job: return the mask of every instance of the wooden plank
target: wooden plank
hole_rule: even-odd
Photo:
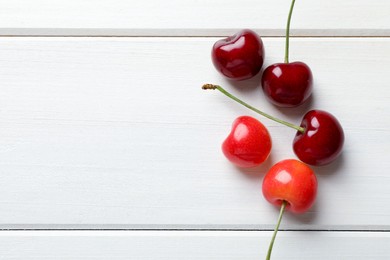
[[[242,28],[250,28],[255,29],[263,36],[283,36],[290,1],[278,0],[244,0],[239,2],[234,0],[199,1],[185,0],[173,0],[162,3],[158,0],[148,0],[138,1],[118,0],[114,1],[106,0],[70,0],[66,1],[56,0],[0,0],[0,35],[116,35],[139,36],[206,36],[229,35]],[[302,36],[390,36],[390,2],[381,0],[346,0],[341,2],[336,0],[326,1],[297,1],[292,24],[292,34]]]
[[[291,60],[300,59],[311,65],[315,79],[314,96],[310,103],[293,110],[277,109],[266,102],[258,86],[258,77],[251,81],[232,84],[219,76],[210,63],[210,48],[216,38],[0,38],[0,76],[2,80],[0,100],[0,197],[0,228],[190,228],[273,229],[278,211],[263,200],[260,187],[263,174],[272,164],[282,159],[295,157],[290,146],[295,132],[264,119],[273,137],[273,151],[270,160],[258,169],[243,171],[231,166],[222,155],[219,147],[236,116],[252,113],[215,92],[203,92],[199,87],[206,82],[219,83],[249,102],[284,119],[299,123],[302,114],[310,108],[319,108],[330,111],[340,119],[346,131],[346,143],[343,156],[330,166],[315,169],[319,179],[319,193],[316,205],[309,213],[300,216],[286,215],[282,229],[340,229],[389,230],[390,209],[389,172],[390,123],[389,119],[390,103],[390,74],[382,71],[390,67],[390,61],[385,54],[390,52],[390,39],[293,39],[291,45]],[[266,65],[283,59],[283,39],[267,38],[265,42],[267,53]]]
[[[93,232],[0,232],[0,243],[1,255],[3,259],[168,259],[172,260],[195,259],[264,259],[272,232],[190,232],[186,231],[178,232],[167,231],[153,232],[126,232],[122,231],[114,232],[97,231]],[[275,243],[272,259],[374,259],[390,259],[390,234],[386,232],[377,233],[355,232],[280,232]]]

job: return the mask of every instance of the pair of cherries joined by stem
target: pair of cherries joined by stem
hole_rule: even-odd
[[[285,55],[284,63],[278,63],[271,65],[265,69],[262,75],[261,82],[262,88],[267,99],[275,105],[282,107],[293,107],[301,105],[310,97],[312,92],[313,78],[310,68],[304,62],[295,62],[289,63],[289,45],[290,23],[293,9],[295,1],[293,0],[291,5],[287,23],[286,32]],[[262,68],[264,57],[264,49],[262,40],[255,32],[245,29],[232,36],[220,40],[215,43],[212,49],[212,60],[215,68],[225,76],[233,80],[242,80],[251,78],[257,74]]]

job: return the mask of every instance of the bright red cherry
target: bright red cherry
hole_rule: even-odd
[[[280,63],[274,64],[266,68],[262,76],[262,87],[266,97],[272,103],[281,107],[293,107],[303,104],[310,96],[312,91],[313,79],[312,73],[309,67],[304,62],[293,62],[291,63]]]
[[[253,117],[245,116],[239,117],[233,122],[232,129],[229,135],[222,144],[222,151],[229,161],[237,166],[246,168],[258,166],[268,158],[272,145],[271,139],[268,131],[263,124]]]
[[[288,159],[279,162],[273,166],[271,168],[265,176],[263,180],[262,189],[265,199],[273,205],[280,206],[286,200],[286,209],[295,213],[302,213],[308,210],[313,204],[315,200],[317,192],[317,179],[312,169],[304,163],[294,159]]]
[[[304,62],[295,62],[289,63],[289,39],[290,23],[295,0],[293,0],[290,9],[287,21],[285,52],[285,63],[276,63],[266,68],[262,76],[261,83],[265,95],[270,102],[281,107],[293,107],[303,104],[310,96],[312,91],[313,79],[312,73],[309,67]]]
[[[241,80],[248,79],[256,75],[260,70],[263,64],[264,56],[264,49],[262,39],[254,32],[245,28],[232,36],[220,40],[215,43],[212,49],[212,60],[215,68],[225,76],[234,80]]]
[[[319,110],[312,110],[306,113],[302,120],[301,125],[299,126],[274,117],[246,103],[228,92],[220,86],[211,84],[206,84],[201,88],[206,89],[215,89],[244,106],[252,110],[261,115],[281,124],[285,125],[298,131],[293,142],[293,149],[298,158],[304,162],[311,165],[319,166],[327,164],[335,160],[341,153],[344,142],[344,133],[342,127],[338,121],[334,116],[327,112]]]
[[[327,112],[319,110],[311,110],[304,115],[300,127],[305,129],[303,133],[298,130],[293,142],[293,148],[295,153],[299,159],[311,165],[321,166],[322,165],[328,164],[337,158],[341,152],[344,142],[344,133],[341,125],[337,119],[331,114]]]
[[[307,211],[313,204],[315,200],[317,192],[317,186],[318,186],[316,177],[312,169],[305,164],[297,160],[292,159],[288,159],[279,162],[272,167],[264,177],[262,187],[263,194],[266,200],[272,204],[280,207],[279,217],[270,243],[267,255],[266,260],[270,259],[275,238],[279,228],[285,208],[294,213],[302,213]]]

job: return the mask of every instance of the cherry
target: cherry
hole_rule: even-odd
[[[265,199],[273,205],[280,206],[286,200],[286,208],[293,213],[302,213],[308,210],[314,202],[316,196],[317,186],[317,180],[312,169],[304,163],[294,159],[288,159],[279,162],[273,166],[271,168],[264,177],[263,182],[262,189]]]
[[[212,60],[216,69],[225,76],[234,80],[241,80],[248,79],[256,75],[260,70],[263,64],[264,56],[264,49],[262,40],[256,33],[248,29],[240,31],[232,36],[219,40],[213,45],[212,52]]]
[[[303,104],[310,96],[312,91],[313,79],[312,73],[309,67],[304,62],[295,62],[289,63],[289,39],[290,23],[295,0],[293,0],[291,6],[287,22],[285,52],[285,63],[276,63],[266,68],[263,73],[261,81],[262,87],[265,95],[270,102],[281,107],[293,107]]]
[[[294,213],[304,213],[312,206],[315,200],[317,192],[317,186],[318,186],[316,177],[312,169],[305,164],[297,160],[292,159],[288,159],[279,162],[273,166],[271,168],[264,177],[262,187],[262,191],[265,198],[270,203],[279,207],[280,205],[280,213],[269,247],[266,259],[269,260],[271,256],[273,246],[284,212],[286,209]]]
[[[258,166],[268,158],[272,145],[271,139],[268,131],[264,125],[255,118],[248,116],[240,116],[233,122],[232,129],[229,135],[223,143],[222,150],[227,159],[237,166],[246,168]]]
[[[262,76],[262,87],[266,97],[271,103],[281,107],[294,107],[300,105],[306,101],[311,96],[313,77],[310,69],[304,62],[295,62],[291,63],[280,63],[274,64],[266,68]]]
[[[304,162],[311,165],[319,166],[327,164],[335,160],[339,155],[341,153],[344,142],[344,133],[341,125],[334,116],[327,112],[319,110],[312,110],[306,113],[303,118],[300,126],[281,120],[259,110],[239,99],[228,92],[219,85],[206,84],[201,88],[206,89],[220,90],[220,92],[244,106],[259,114],[272,120],[297,130],[295,138],[293,142],[293,149],[298,158]]]
[[[327,112],[319,110],[311,110],[305,114],[300,126],[305,129],[304,134],[298,131],[293,142],[293,148],[295,153],[299,159],[311,165],[324,165],[333,161],[341,152],[344,141],[344,133],[341,125],[334,116]]]

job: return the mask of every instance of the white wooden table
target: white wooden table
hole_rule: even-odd
[[[264,172],[274,163],[284,158],[296,158],[290,146],[295,132],[265,119],[260,119],[270,130],[274,142],[271,158],[261,168],[242,171],[229,164],[220,151],[221,143],[230,130],[231,122],[239,115],[256,115],[217,93],[200,91],[200,85],[210,82],[220,84],[250,103],[284,119],[299,123],[304,112],[313,108],[328,110],[339,118],[347,135],[343,155],[332,165],[315,169],[319,182],[318,198],[314,207],[304,215],[285,214],[274,249],[273,259],[390,259],[390,2],[382,0],[357,0],[297,1],[293,17],[290,60],[304,60],[312,69],[316,81],[312,101],[294,110],[277,109],[266,101],[258,85],[259,76],[250,81],[232,84],[220,76],[211,65],[210,48],[216,40],[244,28],[255,29],[263,38],[266,51],[265,66],[283,60],[284,28],[290,1],[274,0],[173,0],[169,1],[147,0],[138,1],[124,0],[0,0],[0,202],[0,259],[264,259],[278,211],[264,200],[261,193],[261,183]]]

